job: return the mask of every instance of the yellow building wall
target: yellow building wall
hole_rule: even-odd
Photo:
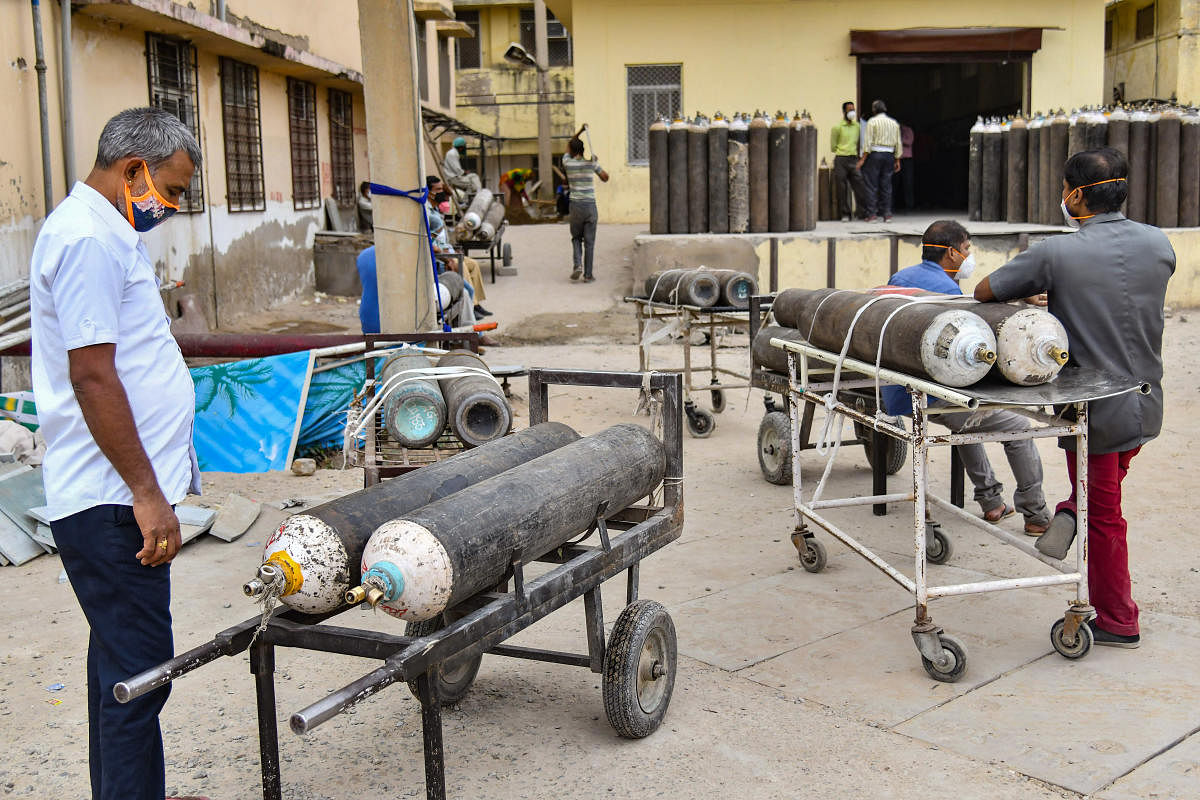
[[[1181,24],[1183,14],[1200,15],[1200,0],[1156,0],[1157,25],[1155,35],[1141,40],[1136,39],[1136,21],[1138,10],[1151,4],[1145,0],[1122,0],[1106,9],[1106,19],[1114,23],[1113,47],[1105,55],[1106,102],[1114,99],[1113,91],[1124,83],[1124,100],[1131,101],[1152,98],[1169,98],[1173,96],[1186,102],[1191,90],[1181,92],[1183,76],[1180,70]],[[1188,43],[1194,49],[1197,32],[1193,26]]]
[[[1031,108],[1071,107],[1100,103],[1104,94],[1103,40],[1104,0],[1068,0],[1052,4],[1037,0],[1012,0],[1002,3],[955,3],[944,0],[805,0],[551,0],[549,5],[559,19],[569,19],[574,42],[576,120],[589,123],[599,158],[613,178],[595,189],[602,222],[647,222],[648,167],[626,165],[626,64],[682,63],[682,103],[685,113],[769,109],[809,109],[821,133],[818,152],[828,152],[828,131],[840,116],[840,102],[856,95],[856,59],[848,55],[850,28],[895,29],[926,25],[941,27],[1000,26],[1045,26],[1042,48],[1032,58]]]

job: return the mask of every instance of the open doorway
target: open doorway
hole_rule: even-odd
[[[889,115],[913,129],[913,197],[916,209],[962,211],[967,208],[969,131],[978,116],[1004,116],[1021,112],[1027,103],[1026,96],[1028,62],[1020,60],[980,60],[978,53],[969,53],[956,60],[954,55],[938,57],[937,62],[926,56],[859,56],[860,109],[863,119],[869,118],[871,101],[881,99],[886,103]],[[903,187],[898,182],[893,195],[897,211],[907,211]]]

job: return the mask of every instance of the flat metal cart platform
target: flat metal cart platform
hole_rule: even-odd
[[[1092,632],[1085,622],[1096,614],[1090,604],[1087,577],[1087,501],[1088,402],[1148,388],[1135,381],[1093,370],[1065,369],[1052,383],[1029,387],[987,381],[968,388],[954,389],[850,358],[841,359],[840,366],[860,376],[842,382],[827,380],[829,366],[839,364],[839,355],[802,343],[771,339],[771,344],[788,352],[795,530],[791,537],[806,571],[818,572],[825,567],[825,548],[815,537],[809,523],[832,535],[914,596],[916,617],[911,632],[928,675],[948,683],[959,679],[967,666],[966,646],[935,624],[929,612],[929,601],[944,597],[1059,585],[1074,585],[1076,595],[1062,618],[1053,623],[1049,637],[1055,650],[1069,659],[1083,658],[1092,646]],[[929,449],[936,446],[1007,441],[1051,437],[1074,437],[1078,469],[1075,487],[1078,531],[1075,564],[1045,556],[1030,543],[928,492],[927,475]],[[822,497],[824,477],[806,500],[803,490],[799,441],[801,405],[821,405],[837,415],[907,443],[914,456],[910,491],[828,499]],[[931,506],[1012,546],[1057,571],[1052,575],[1035,575],[930,587],[926,572],[926,560],[944,562],[950,553],[950,542],[943,532],[926,527],[926,507]],[[824,510],[892,502],[913,502],[914,572],[910,578],[826,517]],[[911,395],[914,412],[911,432],[858,410],[840,399],[839,389],[872,389],[879,383],[904,385]],[[991,409],[1007,409],[1031,419],[1034,427],[1018,432],[935,434],[928,429],[931,416],[941,413],[982,412]],[[1044,412],[1044,406],[1060,406],[1073,411],[1074,420]],[[838,454],[835,444],[830,460]]]
[[[290,716],[290,728],[302,735],[395,683],[406,683],[421,702],[426,796],[435,800],[447,797],[440,706],[458,701],[469,689],[484,654],[584,667],[602,676],[603,705],[609,721],[623,738],[642,738],[658,728],[672,696],[677,660],[675,630],[665,607],[639,597],[639,562],[679,537],[683,528],[681,382],[680,375],[534,369],[530,371],[530,423],[535,424],[548,420],[548,385],[646,390],[661,407],[666,468],[660,500],[611,512],[602,503],[590,532],[535,560],[557,565],[547,573],[526,579],[521,561],[514,557],[508,582],[494,591],[484,592],[448,610],[436,620],[411,624],[403,636],[324,624],[349,606],[319,617],[277,608],[262,628],[260,615],[219,633],[212,640],[117,685],[113,692],[122,703],[162,686],[219,658],[249,651],[251,671],[255,677],[263,795],[264,800],[282,799],[274,676],[277,647],[357,656],[382,661],[379,667]],[[581,596],[584,600],[586,653],[562,652],[503,644],[509,638]],[[626,603],[606,644],[600,584],[622,573],[626,573]]]

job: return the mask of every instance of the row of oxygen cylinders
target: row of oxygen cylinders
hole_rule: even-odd
[[[817,225],[818,132],[807,110],[790,118],[780,111],[773,119],[758,111],[752,118],[738,113],[728,119],[717,112],[711,120],[698,113],[695,119],[658,120],[649,128],[650,203],[650,229],[652,234],[777,232],[809,231]]]
[[[458,241],[474,240],[489,241],[493,238],[505,218],[506,208],[504,204],[491,190],[483,188],[473,197],[456,229],[456,234]]]
[[[1167,228],[1200,226],[1200,111],[1176,106],[1157,106],[1134,109],[1120,107],[1064,112],[1007,119],[978,120],[970,130],[968,211],[971,220],[1058,225],[1065,223],[1060,206],[1065,161],[1080,151],[1110,146],[1123,152],[1129,161],[1125,215],[1133,220]]]

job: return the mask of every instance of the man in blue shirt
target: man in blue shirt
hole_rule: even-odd
[[[1025,520],[1024,533],[1038,537],[1047,529],[1050,519],[1042,488],[1042,466],[1034,440],[1003,442],[1005,453],[1017,483],[1013,506],[1004,500],[1004,487],[996,478],[982,444],[959,445],[959,452],[965,469],[975,488],[974,498],[980,504],[985,520],[996,523],[1020,510]],[[971,275],[975,263],[968,232],[962,225],[952,220],[938,220],[927,228],[922,239],[922,263],[899,271],[890,279],[890,285],[953,295],[962,295],[958,282]],[[930,418],[958,433],[968,430],[975,433],[1024,430],[1031,426],[1024,416],[1006,411],[992,411],[983,413],[936,414]],[[907,416],[912,414],[911,399],[905,387],[891,385],[880,389],[886,413]]]

